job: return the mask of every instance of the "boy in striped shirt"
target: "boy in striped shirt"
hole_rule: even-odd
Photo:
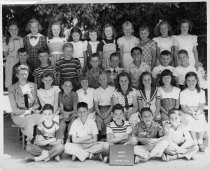
[[[37,84],[38,88],[40,88],[42,84],[41,78],[42,74],[46,71],[52,72],[54,75],[55,78],[56,76],[56,69],[55,67],[50,65],[49,62],[49,52],[47,48],[43,47],[38,50],[38,56],[41,63],[39,67],[35,68],[35,69],[33,73],[34,78],[34,82]]]
[[[125,121],[124,110],[123,106],[121,104],[117,104],[113,106],[113,121],[108,124],[106,128],[107,138],[107,143],[106,141],[103,145],[103,153],[104,157],[103,161],[106,162],[108,162],[109,148],[110,145],[121,144],[125,145],[130,144],[132,144],[132,137],[131,139],[130,134],[132,131],[132,127],[129,121]]]
[[[64,58],[58,61],[57,61],[56,65],[56,69],[58,73],[57,80],[59,86],[60,84],[60,82],[65,79],[69,79],[73,81],[77,89],[79,85],[78,80],[78,79],[82,74],[82,70],[81,65],[79,60],[73,57],[73,50],[74,52],[73,45],[70,43],[65,43],[63,47],[64,54]]]

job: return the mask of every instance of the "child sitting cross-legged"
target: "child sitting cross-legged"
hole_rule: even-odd
[[[165,135],[163,127],[158,123],[153,120],[154,117],[152,112],[150,108],[146,107],[145,107],[141,109],[141,122],[137,123],[132,132],[132,136],[135,136],[137,140],[136,141],[136,145],[134,147],[135,163],[145,162],[152,158],[161,158],[165,149],[167,148],[169,143],[164,135]]]
[[[98,138],[97,140],[98,130],[96,124],[92,119],[88,118],[88,107],[87,103],[82,102],[78,103],[77,108],[78,117],[72,124],[69,132],[69,136],[72,136],[72,143],[69,142],[69,138],[66,142],[65,147],[65,153],[71,155],[72,155],[72,160],[75,160],[77,157],[80,161],[84,161],[88,156],[90,159],[94,156],[97,155],[99,156],[102,150],[103,143],[101,142],[97,142]]]
[[[122,105],[121,104],[117,104],[113,106],[113,121],[108,124],[106,128],[107,138],[107,143],[106,141],[103,145],[103,156],[104,156],[103,160],[104,162],[108,162],[109,149],[110,145],[120,144],[124,145],[131,144],[135,144],[135,141],[132,140],[136,138],[132,138],[130,135],[132,131],[132,127],[129,121],[125,121],[124,109]]]
[[[168,161],[184,157],[188,159],[188,160],[193,159],[194,159],[194,156],[199,149],[197,145],[194,145],[193,139],[192,138],[189,132],[184,124],[181,124],[180,118],[180,114],[178,109],[174,108],[168,112],[170,124],[165,125],[166,134],[168,138],[169,142],[169,146],[167,148],[164,152],[165,153],[162,157],[162,160],[167,161]]]
[[[64,151],[64,147],[60,138],[60,134],[58,130],[59,128],[59,124],[55,121],[53,120],[54,110],[52,105],[50,104],[45,104],[42,109],[43,121],[37,128],[37,135],[36,135],[34,144],[27,145],[26,150],[34,156],[30,156],[25,158],[26,163],[27,162],[36,161],[34,162],[43,161],[48,161],[54,158],[56,161],[60,161],[60,156],[63,152]]]

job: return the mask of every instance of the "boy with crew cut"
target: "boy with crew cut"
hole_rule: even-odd
[[[110,57],[110,68],[105,70],[107,71],[106,72],[108,76],[108,83],[113,86],[115,86],[116,82],[117,75],[124,71],[124,68],[121,68],[120,65],[120,56],[119,52],[115,52],[111,54]]]
[[[29,72],[28,81],[30,82],[34,82],[34,78],[32,74],[35,68],[34,67],[31,63],[28,62],[28,54],[26,49],[25,48],[22,48],[18,49],[18,51],[17,56],[19,60],[19,62],[13,66],[12,84],[16,83],[18,80],[18,78],[16,76],[16,69],[21,65],[25,65],[29,67]]]
[[[64,58],[58,61],[57,60],[56,66],[56,70],[58,73],[57,79],[58,85],[60,85],[62,80],[67,79],[69,79],[73,81],[75,85],[75,89],[78,89],[79,85],[78,80],[79,78],[82,74],[82,69],[81,64],[79,60],[79,59],[73,57],[73,54],[74,48],[72,43],[65,43],[63,46]]]
[[[26,150],[34,156],[29,156],[25,158],[25,162],[29,162],[36,161],[34,162],[45,161],[50,161],[51,159],[55,159],[56,161],[60,161],[60,155],[64,152],[64,148],[59,130],[59,124],[55,121],[53,120],[54,114],[54,110],[52,105],[50,104],[45,104],[42,109],[42,114],[43,120],[41,124],[37,126],[37,135],[36,135],[34,144],[31,144],[27,145]]]
[[[133,47],[131,51],[131,55],[133,59],[133,63],[132,63],[128,66],[126,71],[128,72],[131,78],[132,83],[133,87],[138,88],[139,84],[139,79],[142,73],[146,71],[150,72],[150,68],[149,65],[148,65],[144,62],[142,62],[142,49],[138,47]]]
[[[132,127],[129,121],[125,121],[124,109],[122,105],[121,104],[117,104],[113,106],[113,121],[108,124],[106,128],[107,138],[107,143],[106,141],[103,145],[103,156],[104,156],[103,160],[105,163],[108,162],[109,157],[108,159],[110,145],[120,144],[123,145],[133,144],[133,146],[136,142],[136,139],[130,136],[130,135],[132,131]]]
[[[163,127],[158,123],[153,120],[154,118],[153,114],[150,108],[146,107],[145,107],[141,109],[141,122],[137,123],[132,132],[133,136],[135,136],[137,141],[135,146],[134,146],[135,162],[136,163],[145,162],[152,158],[157,158],[155,157],[161,158],[165,149],[167,148],[169,143],[165,137],[164,138],[165,133]]]
[[[164,152],[166,154],[163,154],[162,159],[164,161],[169,161],[185,157],[188,160],[194,159],[194,155],[198,152],[199,148],[196,144],[195,146],[191,136],[185,125],[181,123],[180,117],[180,113],[178,109],[174,108],[170,110],[169,110],[168,114],[169,118],[169,124],[166,124],[164,128],[165,128],[167,137],[169,142],[169,145]]]
[[[38,88],[41,88],[42,84],[41,78],[43,73],[46,71],[52,72],[54,75],[55,78],[57,76],[56,69],[55,67],[50,65],[49,62],[49,52],[47,48],[43,47],[38,50],[38,57],[40,61],[41,65],[36,68],[35,69],[33,73],[34,78],[34,82],[37,84]]]
[[[176,79],[177,84],[179,84],[179,88],[182,90],[184,89],[185,79],[185,75],[189,72],[196,72],[196,70],[194,66],[189,65],[189,58],[188,53],[187,51],[182,49],[178,51],[178,58],[180,65],[176,67],[175,68],[173,74],[175,77],[175,81]]]
[[[155,66],[152,72],[153,79],[154,77],[158,83],[157,79],[160,75],[163,70],[168,69],[173,73],[174,69],[175,68],[169,65],[172,59],[171,52],[167,50],[165,50],[161,52],[160,57],[160,62],[161,64],[157,66]]]
[[[95,53],[93,53],[90,57],[90,63],[92,68],[85,73],[87,74],[85,74],[88,79],[89,85],[90,87],[95,89],[99,87],[100,86],[99,81],[99,73],[103,70],[99,67],[100,63],[100,59],[99,54]]]
[[[83,161],[90,157],[90,160],[93,156],[97,154],[101,157],[102,148],[103,144],[102,142],[97,142],[97,140],[98,130],[95,122],[89,118],[88,117],[88,107],[87,103],[81,102],[77,104],[77,111],[78,117],[72,124],[68,135],[72,137],[72,143],[69,142],[69,137],[67,140],[65,146],[65,153],[71,155],[72,155],[72,160],[74,160],[77,158],[81,161]]]

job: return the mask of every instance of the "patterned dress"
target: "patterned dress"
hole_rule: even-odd
[[[43,47],[47,47],[46,41],[46,37],[42,36],[44,35],[38,34],[40,35],[36,37],[39,38],[38,42],[34,45],[31,44],[30,39],[30,34],[28,35],[23,38],[24,46],[26,49],[28,53],[29,58],[28,59],[29,63],[30,63],[36,67],[40,66],[40,60],[38,58],[38,50]]]
[[[128,94],[127,95],[123,95],[120,91],[116,90],[115,91],[113,94],[113,99],[119,101],[117,102],[123,106],[125,111],[129,111],[132,110],[133,106],[133,102],[135,97],[137,98],[137,94],[136,90],[132,88],[132,90],[128,92]],[[132,114],[130,117],[129,121],[131,124],[133,128],[140,120],[138,110],[137,112]],[[127,102],[126,100],[127,97]]]
[[[153,55],[152,57],[152,51],[156,51],[156,43],[152,40],[149,39],[145,42],[144,42],[140,40],[140,42],[139,46],[142,50],[142,56],[141,61],[147,63],[150,67],[151,69],[152,59]]]

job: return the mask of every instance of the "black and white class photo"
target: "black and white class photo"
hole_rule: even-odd
[[[152,170],[156,169],[167,170],[207,170],[210,165],[208,110],[208,91],[207,36],[207,13],[209,5],[207,1],[134,1],[63,1],[19,1],[15,2],[9,0],[0,2],[1,8],[1,51],[2,57],[1,74],[1,108],[2,112],[1,135],[2,160],[0,160],[0,170],[69,169],[83,170],[114,169],[143,169]]]

